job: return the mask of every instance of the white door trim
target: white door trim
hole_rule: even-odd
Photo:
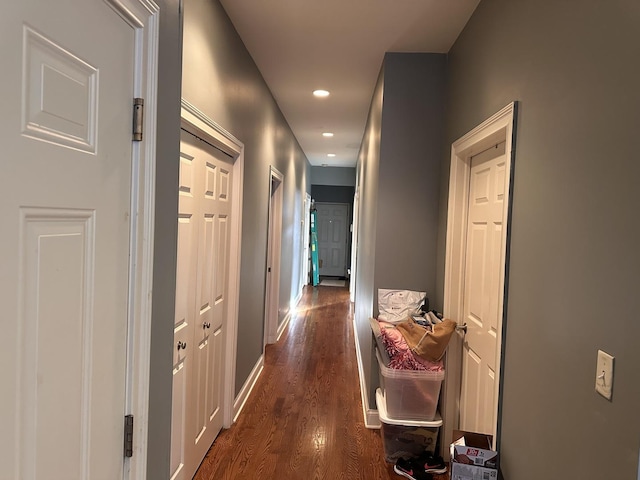
[[[244,162],[244,144],[234,136],[183,98],[181,104],[181,126],[185,129],[232,156],[235,160],[233,164],[232,187],[233,196],[231,213],[230,234],[230,258],[228,282],[229,302],[223,343],[224,347],[224,358],[222,387],[223,417],[223,427],[228,428],[232,425],[234,413],[233,409],[235,393],[235,386],[240,280],[241,238]]]
[[[312,200],[310,194],[306,192],[303,207],[303,217],[302,226],[303,230],[302,235],[302,264],[299,293],[298,297],[301,297],[304,286],[309,284],[309,256],[310,250],[309,246],[310,236],[310,213]]]
[[[145,126],[142,142],[133,142],[132,155],[131,225],[130,231],[129,294],[125,412],[134,415],[134,448],[133,457],[125,458],[123,478],[130,480],[145,480],[147,470],[147,446],[152,294],[155,198],[157,98],[159,17],[159,7],[151,0],[104,0],[135,30],[134,75],[133,95],[145,99]]]
[[[356,284],[357,274],[357,266],[358,244],[359,213],[359,200],[360,190],[358,185],[356,185],[354,196],[353,218],[351,226],[352,230],[352,239],[349,280],[350,280],[350,300],[353,304],[355,301]]]
[[[443,314],[448,318],[456,320],[463,318],[464,280],[469,187],[471,160],[472,156],[504,140],[507,159],[505,177],[505,196],[503,217],[507,228],[503,229],[501,253],[501,269],[499,285],[498,317],[499,321],[497,341],[497,349],[501,358],[496,362],[495,420],[497,433],[494,439],[494,448],[499,441],[499,413],[502,360],[502,333],[504,326],[504,301],[509,223],[510,196],[516,111],[517,104],[513,102],[452,144],[450,173],[446,244]],[[452,431],[459,426],[459,402],[461,382],[461,368],[462,338],[456,335],[448,348],[446,380],[443,392],[444,441],[442,443],[445,447],[451,443]],[[448,457],[448,448],[444,448],[443,454]]]
[[[265,274],[265,298],[264,345],[275,343],[278,338],[279,285],[280,281],[280,272],[283,199],[283,189],[284,175],[271,165],[269,181],[269,199],[267,253],[267,262]],[[273,185],[277,185],[274,190]]]

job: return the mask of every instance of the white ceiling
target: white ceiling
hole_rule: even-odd
[[[284,115],[311,164],[351,167],[355,166],[373,92],[385,52],[420,52],[447,53],[480,1],[479,0],[220,0],[258,67]],[[331,92],[329,97],[319,100],[311,95],[314,89],[325,89]],[[334,138],[323,138],[322,132],[334,132]],[[334,158],[327,157],[328,152],[336,154]]]

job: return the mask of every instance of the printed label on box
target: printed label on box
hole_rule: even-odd
[[[477,466],[454,463],[451,464],[451,480],[497,480],[498,476],[498,471],[494,469],[490,469]]]

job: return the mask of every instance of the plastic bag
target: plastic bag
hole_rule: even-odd
[[[392,323],[398,323],[419,312],[419,308],[423,303],[426,296],[426,292],[419,292],[407,290],[389,289],[378,289],[378,300],[379,320],[386,321]]]

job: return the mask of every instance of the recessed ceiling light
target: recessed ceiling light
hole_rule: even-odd
[[[328,164],[324,163],[325,164],[321,164],[322,167],[328,167]]]
[[[333,153],[330,153],[326,155],[329,157],[334,157],[337,155]]]
[[[330,92],[326,90],[323,90],[319,89],[314,91],[313,90],[313,95],[317,97],[326,97],[330,95]]]
[[[335,135],[331,132],[324,132],[323,131],[322,136],[327,137],[332,137]]]

